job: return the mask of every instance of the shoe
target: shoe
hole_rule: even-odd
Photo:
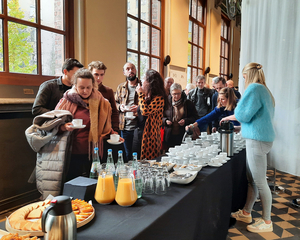
[[[265,232],[271,232],[273,231],[273,227],[272,222],[270,224],[266,224],[264,220],[261,218],[257,220],[256,219],[255,223],[248,225],[247,228],[248,231],[256,233]]]
[[[300,198],[296,199],[293,199],[291,202],[292,205],[296,207],[300,208]]]
[[[231,212],[231,217],[235,218],[237,221],[241,221],[246,223],[250,223],[252,222],[252,218],[251,214],[247,215],[243,214],[243,210],[239,210],[239,211],[232,213]]]

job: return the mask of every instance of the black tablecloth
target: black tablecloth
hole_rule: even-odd
[[[151,239],[193,240],[191,239],[214,240],[219,240],[226,239],[230,220],[230,213],[243,207],[246,197],[247,188],[245,156],[245,150],[243,150],[221,167],[217,168],[207,167],[203,168],[193,182],[187,185],[172,184],[167,194],[162,196],[154,195],[145,195],[132,206],[127,208],[118,206],[115,202],[109,205],[94,204],[96,214],[94,219],[86,225],[78,229],[78,240],[88,240],[103,239],[107,240],[124,239],[139,239],[144,240]],[[3,222],[0,227],[3,228]]]

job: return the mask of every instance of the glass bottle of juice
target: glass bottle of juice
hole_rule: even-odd
[[[118,153],[118,158],[116,170],[114,176],[115,189],[117,190],[119,178],[119,173],[124,166],[123,155],[123,154],[122,150],[119,150]]]
[[[90,176],[89,177],[93,179],[98,179],[100,164],[101,164],[100,161],[98,151],[98,147],[95,147],[94,150],[93,156],[93,160],[90,172]]]

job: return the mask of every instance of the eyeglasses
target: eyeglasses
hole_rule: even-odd
[[[182,94],[180,93],[172,93],[171,95],[173,96],[180,95]]]

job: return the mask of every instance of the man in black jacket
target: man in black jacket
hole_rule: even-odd
[[[74,74],[78,69],[84,67],[78,60],[71,58],[67,58],[62,67],[63,76],[55,79],[49,80],[41,84],[34,103],[32,110],[32,114],[35,116],[40,115],[44,113],[49,111],[54,110],[57,104],[62,97],[64,93],[72,87],[71,80]]]
[[[192,101],[195,105],[199,118],[200,118],[208,114],[211,110],[211,106],[212,98],[211,100],[212,94],[212,90],[208,88],[205,88],[204,86],[206,82],[205,76],[199,75],[196,79],[196,88],[191,90],[190,91],[188,95],[188,99]],[[207,130],[208,125],[202,125],[198,127],[201,132],[206,132]]]

